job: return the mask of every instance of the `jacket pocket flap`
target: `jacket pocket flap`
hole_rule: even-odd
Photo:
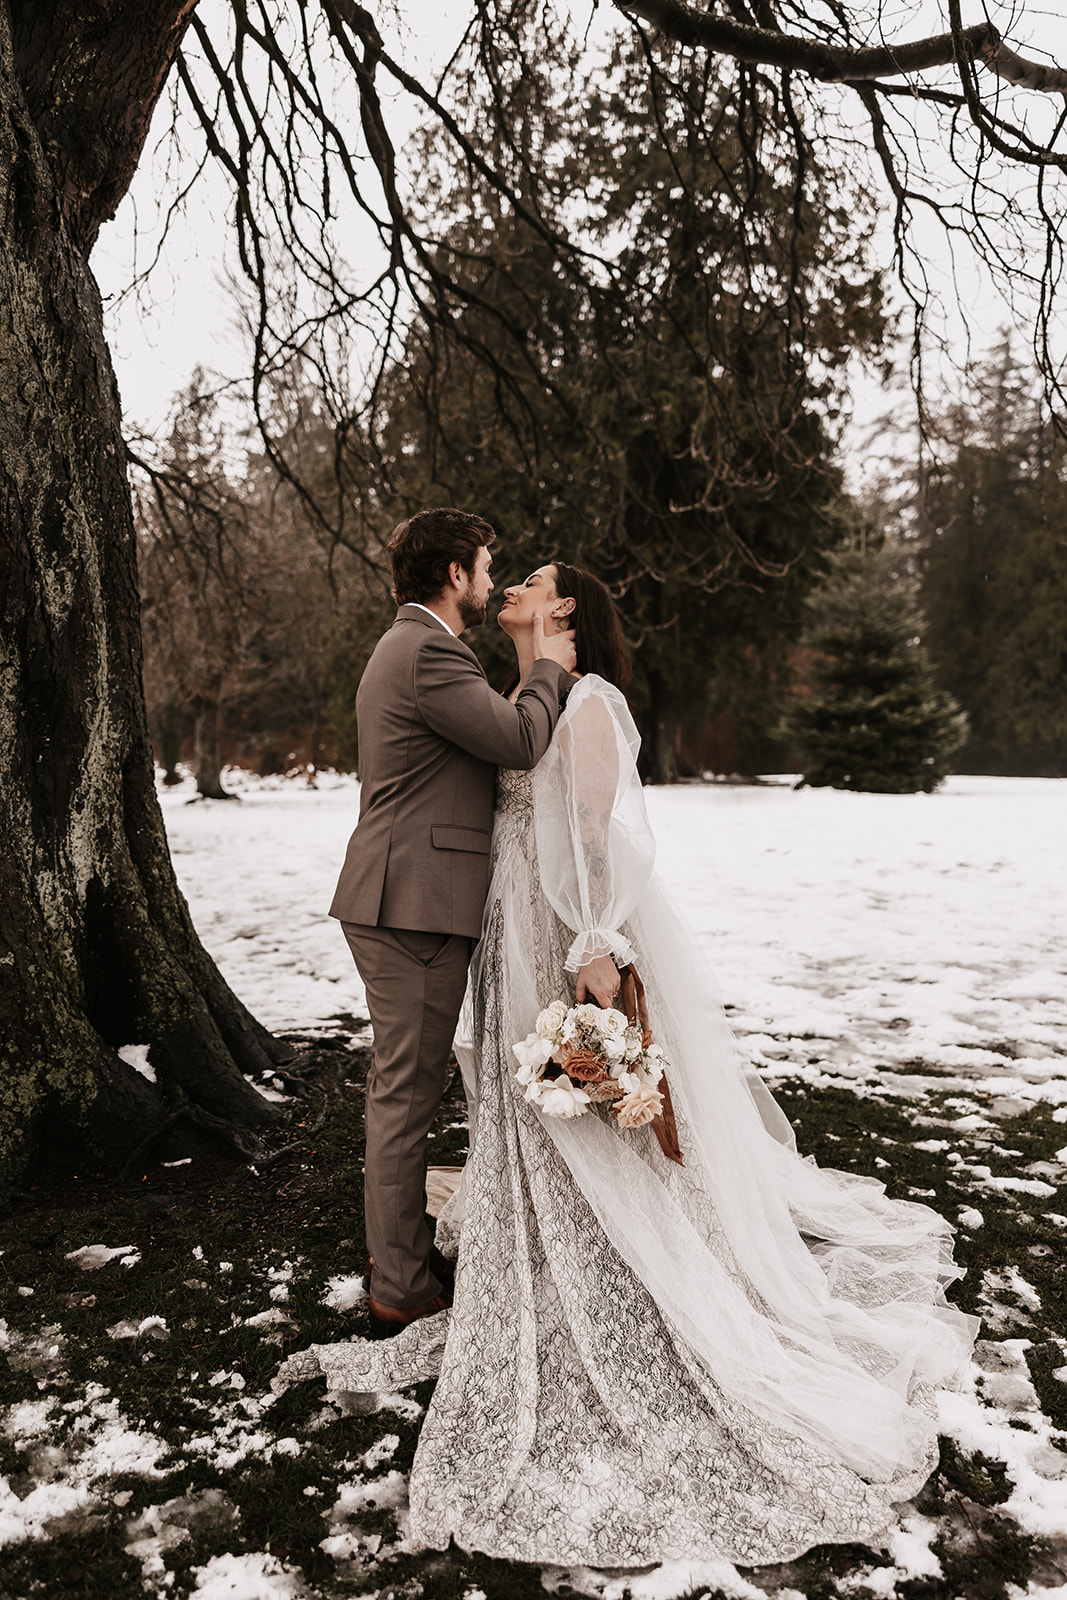
[[[491,834],[487,831],[451,825],[436,825],[431,828],[432,843],[435,848],[442,849],[467,851],[482,854],[490,854]]]

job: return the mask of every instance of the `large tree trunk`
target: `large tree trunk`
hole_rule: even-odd
[[[651,759],[648,780],[654,784],[673,784],[679,780],[679,760],[680,726],[675,698],[658,673],[649,673],[650,701],[649,724],[651,735]]]
[[[173,875],[155,792],[143,697],[134,534],[117,391],[102,331],[101,304],[85,255],[133,154],[99,148],[116,126],[127,141],[143,134],[190,4],[43,6],[7,2],[0,7],[0,531],[5,547],[0,579],[0,1179],[16,1179],[36,1154],[61,1151],[118,1165],[141,1154],[156,1133],[220,1136],[272,1120],[276,1112],[243,1077],[263,1072],[288,1054],[238,1003],[201,945]],[[64,88],[71,89],[67,114],[77,120],[89,111],[86,60],[97,54],[109,71],[109,25],[130,56],[137,29],[157,56],[125,66],[126,118],[110,102],[91,124],[102,199],[84,174],[85,125],[67,129],[72,156],[57,132]],[[54,58],[44,88],[26,66],[27,41],[74,32],[84,11],[84,49],[68,83]],[[153,1085],[117,1057],[127,1044],[147,1044],[158,1083]]]
[[[170,699],[157,714],[158,761],[164,769],[163,782],[166,787],[173,787],[181,782],[181,776],[177,769],[181,754],[181,714],[177,704]]]
[[[219,731],[220,712],[217,700],[200,699],[194,705],[194,764],[198,796],[211,799],[231,799],[235,797],[223,788],[221,776],[222,764]]]

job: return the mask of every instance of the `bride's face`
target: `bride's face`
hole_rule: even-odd
[[[550,563],[538,568],[522,583],[506,588],[502,607],[498,617],[499,625],[512,637],[533,625],[534,613],[539,611],[542,615],[545,632],[551,634],[575,605],[572,599],[559,599],[556,588],[557,570],[554,564]]]

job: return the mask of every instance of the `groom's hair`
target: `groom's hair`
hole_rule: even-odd
[[[447,582],[451,563],[458,562],[469,575],[473,575],[479,549],[493,544],[496,534],[491,525],[482,517],[454,508],[435,508],[421,511],[402,521],[392,533],[387,547],[391,563],[394,599],[398,605],[429,600],[440,596]]]

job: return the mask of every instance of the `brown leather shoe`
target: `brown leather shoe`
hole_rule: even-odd
[[[386,1338],[395,1336],[404,1328],[416,1321],[450,1308],[452,1304],[452,1293],[443,1293],[430,1300],[414,1307],[399,1308],[387,1306],[373,1298],[369,1298],[371,1338]]]

